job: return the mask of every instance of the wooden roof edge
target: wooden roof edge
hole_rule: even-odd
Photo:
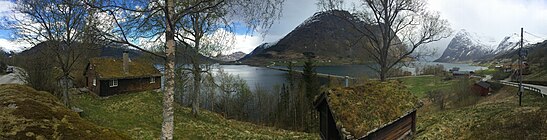
[[[154,74],[150,75],[140,76],[136,76],[120,77],[109,77],[107,78],[101,77],[100,76],[96,79],[103,80],[107,80],[122,79],[129,79],[144,78],[155,77],[159,77],[163,75],[160,74]]]
[[[408,111],[404,114],[403,115],[398,117],[398,118],[383,125],[373,129],[368,132],[364,135],[356,139],[361,139],[368,136],[369,135],[381,129],[382,128],[383,128],[392,124],[401,119],[405,117],[413,112],[416,112],[417,110],[417,108],[413,108],[415,109],[412,109]]]
[[[328,97],[325,97],[328,95],[326,95],[327,93],[326,92],[322,92],[319,96],[318,95],[314,101],[313,106],[314,104],[314,108],[318,108],[319,106],[322,102],[324,100]]]

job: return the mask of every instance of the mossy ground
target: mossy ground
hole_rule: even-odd
[[[538,93],[525,92],[523,99],[523,106],[518,106],[518,98],[515,93],[517,89],[513,87],[509,87],[505,86],[492,96],[484,97],[476,105],[460,108],[456,108],[439,111],[439,110],[434,111],[426,109],[428,105],[424,106],[424,109],[418,111],[417,130],[417,139],[510,139],[547,139],[547,109],[547,98],[542,98]]]
[[[73,104],[78,107],[84,110],[84,118],[100,125],[113,128],[126,133],[134,139],[156,139],[160,137],[162,118],[162,94],[157,92],[149,91],[145,92],[116,95],[105,98],[94,97],[88,94],[84,94],[73,97]],[[274,128],[261,126],[245,122],[230,120],[224,118],[218,114],[209,112],[205,110],[201,110],[200,115],[196,117],[192,116],[190,112],[190,108],[180,106],[175,103],[175,127],[174,138],[177,139],[319,139],[319,134],[313,134],[282,130]]]
[[[98,126],[81,118],[74,112],[67,108],[56,98],[49,93],[37,91],[27,86],[21,85],[7,84],[9,85],[0,85],[0,139],[66,139],[70,140],[77,139],[130,139],[127,136],[114,130]]]
[[[419,98],[421,98],[425,97],[428,91],[431,91],[439,89],[440,90],[447,90],[458,81],[454,80],[441,80],[444,78],[437,76],[423,76],[419,77],[410,77],[397,79],[402,81],[404,85],[408,86],[407,87],[410,91],[412,93]]]

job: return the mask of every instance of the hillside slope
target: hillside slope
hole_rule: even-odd
[[[65,107],[57,98],[46,92],[38,91],[26,86],[22,85],[5,84],[0,86],[0,139],[65,139],[69,140],[78,139],[129,139],[128,137],[116,131],[96,125],[79,117],[78,114]]]
[[[547,139],[547,110],[547,100],[536,93],[526,92],[523,97],[523,106],[518,106],[518,99],[515,95],[517,88],[506,86],[492,96],[484,97],[480,103],[473,106],[452,109],[436,112],[418,112],[417,139],[490,139],[494,140],[505,139]]]
[[[162,94],[157,92],[142,92],[111,96],[107,98],[102,98],[94,97],[88,94],[84,94],[73,97],[73,104],[85,110],[85,119],[89,120],[103,126],[111,127],[128,134],[134,139],[154,139],[159,138],[161,130],[162,116]],[[182,107],[177,104],[175,106],[175,126],[174,139],[319,139],[319,135],[282,130],[274,128],[255,125],[250,123],[243,122],[225,119],[221,115],[204,110],[200,111],[199,117],[195,117],[190,114],[191,109],[186,107]]]

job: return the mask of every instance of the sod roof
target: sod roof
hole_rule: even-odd
[[[111,140],[124,139],[129,139],[126,135],[111,129],[102,127],[83,119],[76,113],[66,107],[54,96],[50,93],[39,91],[24,85],[12,84],[4,84],[0,86],[0,139],[65,139],[69,140],[78,139],[107,139]]]
[[[99,79],[123,79],[138,78],[156,76],[161,76],[161,74],[153,65],[153,64],[142,61],[136,61],[134,60],[129,62],[129,72],[125,73],[123,70],[123,63],[122,59],[118,59],[105,57],[98,57],[90,59],[90,63],[98,76]]]
[[[370,81],[365,84],[359,86],[342,88],[342,87],[331,89],[325,93],[327,102],[330,108],[336,123],[338,129],[346,132],[340,132],[344,135],[350,135],[355,138],[361,138],[388,124],[413,111],[420,106],[421,102],[404,87],[400,82],[394,81],[386,82]]]

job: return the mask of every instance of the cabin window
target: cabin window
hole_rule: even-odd
[[[93,79],[92,84],[94,86],[96,86],[96,79]]]
[[[155,78],[154,77],[150,77],[150,83],[155,83]]]
[[[118,85],[118,80],[110,80],[110,87],[117,87]]]

